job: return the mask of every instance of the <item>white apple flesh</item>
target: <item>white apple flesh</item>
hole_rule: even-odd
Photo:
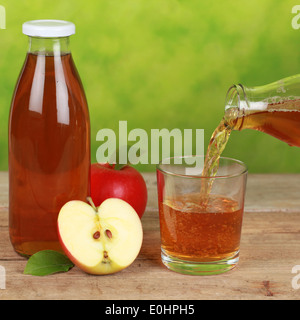
[[[90,274],[101,275],[115,273],[129,266],[137,257],[140,251],[143,239],[143,231],[141,221],[137,213],[125,200],[111,198],[104,201],[97,209],[82,201],[73,200],[67,203],[61,208],[58,218],[58,231],[60,242],[66,254],[72,262],[82,270]]]

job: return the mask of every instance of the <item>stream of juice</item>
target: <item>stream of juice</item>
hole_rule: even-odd
[[[223,118],[220,123],[213,133],[213,134],[210,140],[205,158],[203,171],[202,174],[203,177],[213,177],[210,179],[203,179],[201,185],[200,200],[205,203],[207,200],[207,195],[210,193],[213,181],[213,178],[217,173],[219,165],[219,160],[222,153],[225,148],[230,136],[232,130],[225,122]]]
[[[88,110],[83,90],[70,54],[65,54],[55,61],[56,57],[52,56],[40,56],[33,54],[28,54],[13,101],[10,118],[14,120],[10,121],[9,162],[9,206],[10,216],[9,225],[11,242],[17,252],[27,256],[44,249],[61,250],[58,239],[57,230],[57,217],[61,207],[69,200],[85,200],[89,193],[90,143],[90,130]]]

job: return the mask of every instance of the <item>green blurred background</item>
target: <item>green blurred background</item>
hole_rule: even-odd
[[[0,170],[7,170],[7,137],[9,109],[14,87],[27,50],[27,37],[21,33],[21,24],[27,20],[42,19],[60,19],[72,21],[76,24],[77,31],[71,42],[72,53],[84,85],[89,104],[92,130],[92,162],[96,161],[96,151],[100,144],[96,140],[96,133],[102,128],[111,128],[117,133],[120,120],[128,120],[128,129],[143,128],[150,134],[151,128],[205,129],[205,149],[213,131],[223,116],[225,95],[231,83],[241,83],[249,86],[266,84],[300,72],[300,31],[292,28],[291,21],[294,16],[291,11],[297,1],[251,0],[213,0],[91,0],[87,1],[73,0],[0,0],[0,4],[6,8],[6,30],[0,30],[0,163]],[[245,130],[241,132],[233,132],[223,155],[237,158],[247,163],[250,172],[300,172],[300,149],[288,145],[260,132]],[[145,171],[153,170],[154,166],[138,165],[138,169]]]

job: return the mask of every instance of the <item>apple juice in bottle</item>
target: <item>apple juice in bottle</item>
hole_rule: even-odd
[[[231,86],[227,93],[225,107],[224,123],[229,129],[234,130],[254,129],[268,134],[290,145],[300,147],[300,74],[285,78],[267,85],[254,87],[247,87],[241,84]]]
[[[69,48],[69,36],[75,33],[75,25],[69,22],[53,20],[29,21],[23,25],[23,33],[29,36],[29,48],[24,65],[18,80],[12,100],[9,123],[9,229],[11,242],[16,252],[22,255],[29,256],[38,251],[48,249],[61,250],[58,239],[57,230],[57,218],[62,205],[71,200],[85,200],[89,194],[90,158],[90,128],[88,108],[84,91]]]

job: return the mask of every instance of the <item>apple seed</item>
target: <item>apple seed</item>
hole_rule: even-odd
[[[112,238],[112,234],[110,230],[107,229],[105,232],[107,237],[110,239]]]
[[[109,258],[108,257],[108,255],[107,251],[104,251],[104,255],[103,253],[105,259]]]
[[[93,238],[96,239],[96,240],[100,238],[100,233],[101,232],[97,231],[93,234]]]

